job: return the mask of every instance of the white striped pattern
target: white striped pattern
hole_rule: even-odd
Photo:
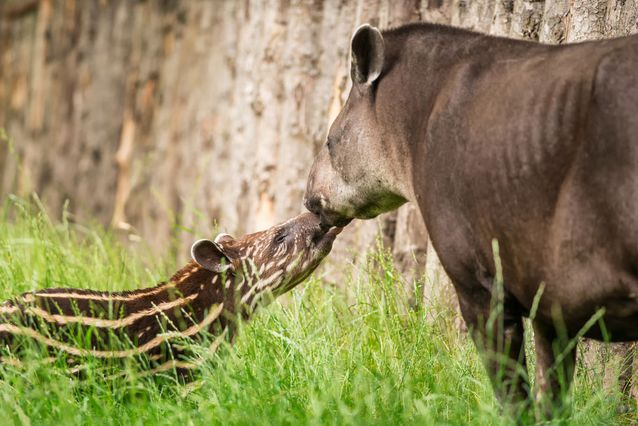
[[[80,349],[59,341],[42,335],[33,329],[26,327],[18,326],[11,324],[0,324],[0,332],[7,332],[12,334],[28,336],[40,342],[57,349],[62,350],[72,355],[81,356],[93,356],[99,358],[123,358],[141,354],[148,351],[173,338],[192,336],[211,324],[214,320],[218,318],[223,309],[223,302],[216,309],[212,309],[200,323],[196,324],[181,332],[170,332],[159,335],[139,347],[126,350],[111,351]]]
[[[125,327],[130,325],[139,319],[161,313],[167,310],[185,305],[197,297],[197,293],[170,302],[166,302],[155,305],[151,308],[133,313],[120,319],[108,319],[79,316],[72,316],[56,314],[52,314],[38,307],[27,307],[24,311],[42,318],[51,323],[64,324],[68,324],[77,323],[83,325],[101,328],[116,328]]]

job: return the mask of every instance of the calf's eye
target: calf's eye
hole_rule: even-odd
[[[274,240],[276,244],[282,244],[285,240],[286,238],[286,234],[284,233],[280,233],[282,234],[277,235]]]

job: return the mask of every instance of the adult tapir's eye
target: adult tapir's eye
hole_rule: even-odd
[[[335,142],[335,138],[329,135],[327,138],[326,145],[329,151],[332,151],[333,147],[334,149]]]

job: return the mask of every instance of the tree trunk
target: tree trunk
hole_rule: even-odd
[[[622,35],[638,32],[638,2],[634,0],[543,1],[527,0],[363,0],[179,1],[77,0],[3,0],[0,5],[0,124],[12,140],[0,138],[0,194],[37,192],[54,213],[68,200],[71,211],[81,217],[92,217],[119,230],[133,242],[140,241],[158,252],[171,249],[184,258],[191,240],[212,233],[214,228],[233,233],[251,232],[298,213],[308,170],[349,90],[349,42],[353,29],[366,21],[383,28],[421,20],[454,25],[495,34],[553,43]],[[432,283],[422,290],[414,283],[446,280],[430,244],[417,207],[410,205],[371,221],[356,221],[340,238],[334,252],[333,272],[370,248],[379,231],[405,275],[407,287],[431,296]]]

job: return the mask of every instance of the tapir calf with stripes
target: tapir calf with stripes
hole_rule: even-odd
[[[267,230],[236,239],[222,233],[213,240],[198,240],[191,248],[192,261],[175,273],[171,279],[154,287],[125,292],[105,292],[68,288],[55,288],[23,294],[0,305],[0,343],[11,353],[18,353],[25,342],[35,342],[53,354],[66,353],[73,362],[82,356],[116,361],[139,356],[146,360],[147,373],[175,369],[182,374],[198,365],[184,343],[194,340],[208,341],[214,349],[223,340],[234,336],[238,320],[248,319],[260,301],[267,301],[290,290],[305,279],[331,250],[333,242],[341,228],[324,228],[315,214],[305,213]]]

